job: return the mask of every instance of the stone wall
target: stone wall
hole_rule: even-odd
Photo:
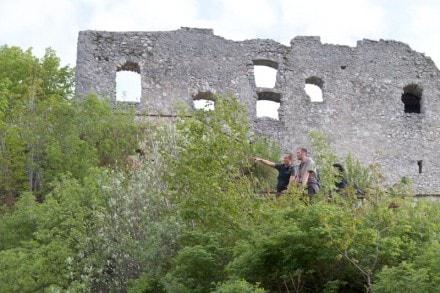
[[[214,35],[211,29],[182,28],[176,31],[154,32],[125,32],[83,31],[79,32],[76,79],[76,92],[80,97],[92,93],[116,99],[116,73],[124,69],[140,73],[142,92],[138,110],[149,114],[175,115],[179,100],[192,105],[194,99],[208,99],[215,93],[234,94],[247,106],[250,117],[256,132],[269,134],[278,140],[284,150],[293,151],[300,146],[311,148],[307,133],[311,130],[325,131],[331,139],[330,145],[341,157],[350,154],[367,164],[380,161],[387,181],[391,184],[406,176],[414,181],[416,193],[440,193],[440,158],[438,147],[440,128],[440,85],[439,72],[432,60],[401,42],[385,40],[376,41],[366,40],[358,41],[356,47],[322,44],[319,37],[298,36],[291,40],[290,46],[285,46],[272,40],[256,39],[237,42]],[[277,70],[275,88],[256,88],[254,75],[254,65],[268,66]],[[258,100],[272,100],[280,103],[279,120],[256,117],[256,105]],[[312,102],[304,89],[306,82],[321,87],[324,102]],[[414,105],[419,113],[413,113]],[[410,98],[405,101],[402,96]]]

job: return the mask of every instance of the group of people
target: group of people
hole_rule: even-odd
[[[307,149],[303,148],[298,148],[296,151],[296,156],[300,164],[294,164],[293,154],[288,152],[284,153],[283,158],[283,163],[275,163],[268,160],[256,157],[253,158],[255,163],[260,162],[263,164],[278,170],[277,194],[280,195],[286,192],[291,185],[304,188],[307,192],[308,199],[312,202],[313,196],[320,190],[319,176],[313,159],[309,157]],[[335,182],[336,192],[344,196],[344,189],[349,186],[349,182],[343,175],[345,171],[342,165],[338,163],[332,164],[335,169],[336,175],[335,173],[336,178]],[[363,197],[364,193],[356,183],[352,183],[358,197]]]
[[[296,151],[296,156],[300,163],[298,166],[293,164],[294,159],[292,153],[284,153],[283,158],[283,163],[276,163],[265,159],[254,157],[253,159],[255,163],[260,162],[263,164],[278,170],[278,174],[277,193],[280,194],[285,193],[288,189],[289,185],[295,185],[307,189],[307,194],[310,200],[314,197],[312,196],[317,193],[320,187],[316,167],[313,159],[309,157],[307,149],[303,148],[298,148]]]

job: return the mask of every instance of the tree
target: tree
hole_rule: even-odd
[[[410,185],[406,179],[394,186],[383,188],[379,172],[359,170],[356,162],[349,164],[352,175],[371,183],[366,200],[361,203],[334,197],[330,200],[324,189],[313,205],[306,205],[294,191],[275,198],[260,194],[261,182],[269,182],[274,178],[261,178],[270,174],[260,172],[250,159],[254,155],[276,156],[280,148],[252,135],[245,108],[233,97],[216,97],[215,109],[211,111],[182,112],[175,122],[134,123],[132,113],[112,107],[107,101],[92,96],[82,101],[71,100],[51,105],[44,151],[38,166],[44,172],[43,181],[52,184],[41,202],[36,202],[33,191],[23,192],[11,208],[2,207],[0,214],[0,292],[56,291],[203,292],[326,292],[411,291],[417,287],[431,293],[438,287],[440,221],[437,202],[415,201],[408,197]],[[333,151],[319,139],[314,155],[322,165],[333,163]],[[122,163],[135,145],[142,147],[142,157],[132,157],[129,169]],[[137,141],[144,134],[148,135],[145,140]]]
[[[224,236],[242,232],[240,226],[245,225],[250,215],[251,206],[258,203],[255,199],[254,178],[252,174],[252,158],[255,154],[255,149],[259,149],[267,142],[258,140],[250,134],[250,128],[245,107],[233,96],[223,97],[217,96],[215,100],[215,110],[210,111],[196,110],[193,117],[182,114],[176,125],[175,148],[166,155],[169,161],[178,161],[178,164],[171,164],[167,178],[170,188],[173,192],[173,202],[179,205],[180,212],[190,225],[202,230],[206,229],[224,233]]]
[[[35,58],[30,50],[23,52],[19,48],[2,46],[0,56],[0,126],[1,130],[0,141],[0,168],[2,175],[0,183],[0,190],[3,195],[0,202],[6,202],[6,198],[16,198],[22,191],[32,191],[41,201],[50,188],[51,182],[68,172],[78,179],[86,176],[88,169],[97,166],[112,166],[123,163],[125,157],[132,154],[138,146],[138,141],[142,139],[142,133],[134,119],[134,109],[112,104],[107,100],[92,96],[80,100],[72,97],[73,69],[59,66],[59,60],[49,48],[41,60]]]
[[[154,153],[154,164],[161,162],[162,167],[156,167],[159,173],[155,178],[163,184],[162,192],[169,207],[167,219],[177,221],[179,229],[172,253],[168,253],[169,259],[161,261],[168,266],[161,266],[161,275],[151,273],[160,271],[149,266],[143,266],[143,272],[139,279],[131,281],[131,288],[141,291],[179,291],[206,292],[215,289],[217,283],[233,284],[227,281],[228,277],[223,270],[232,257],[232,248],[237,240],[247,236],[249,227],[260,221],[258,209],[269,200],[255,193],[255,180],[251,158],[257,154],[269,153],[267,141],[252,137],[244,106],[239,104],[237,99],[231,96],[226,97],[215,96],[215,109],[210,111],[197,110],[189,115],[187,111],[182,110],[176,124],[160,128],[161,137],[155,136],[150,147],[158,144],[162,147],[160,152],[147,151],[148,154]],[[165,243],[159,247],[171,247]],[[160,142],[167,138],[167,143]]]
[[[47,131],[50,127],[47,122],[51,115],[51,108],[71,97],[73,81],[73,70],[68,67],[60,68],[59,59],[51,49],[47,49],[44,57],[40,60],[33,56],[30,49],[24,52],[18,47],[1,46],[0,51],[0,134],[0,168],[2,175],[0,186],[1,193],[5,195],[0,200],[4,201],[6,197],[14,197],[23,191],[35,191],[42,187],[42,168],[41,164],[44,154],[44,146],[47,139]]]
[[[0,240],[0,268],[1,272],[0,277],[3,292],[23,292],[42,291],[50,288],[55,289],[66,289],[79,283],[86,288],[90,288],[93,279],[89,278],[88,270],[92,267],[88,263],[93,255],[96,242],[91,236],[97,233],[97,228],[100,222],[95,212],[101,205],[98,183],[88,180],[88,184],[81,185],[74,179],[65,177],[54,187],[54,191],[46,197],[45,202],[37,204],[33,195],[29,192],[22,195],[14,207],[6,212],[0,219],[0,227],[2,234],[8,236]]]

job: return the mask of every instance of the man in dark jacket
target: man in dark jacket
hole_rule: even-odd
[[[261,158],[255,157],[253,159],[255,163],[260,162],[265,165],[274,168],[278,170],[278,174],[277,193],[284,193],[287,189],[289,182],[294,176],[293,156],[292,153],[284,153],[283,158],[283,163],[275,163]]]
[[[347,192],[343,190],[348,187],[350,183],[346,177],[344,176],[345,172],[345,168],[340,164],[336,163],[332,166],[337,170],[337,174],[335,176],[335,182],[336,192],[342,196],[343,198],[347,197]],[[353,182],[352,184],[358,198],[364,198],[365,193],[357,184]]]

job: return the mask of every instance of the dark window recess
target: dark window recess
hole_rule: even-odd
[[[417,161],[417,162],[419,173],[420,175],[422,172],[422,165],[423,161],[421,160]]]
[[[404,112],[407,113],[421,113],[420,101],[421,99],[420,97],[414,94],[409,92],[405,92],[402,96],[402,101],[404,104]]]
[[[342,69],[346,69],[347,66],[345,65],[339,67]]]

